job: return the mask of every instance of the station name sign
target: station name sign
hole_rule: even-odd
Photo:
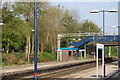
[[[96,46],[97,44],[97,49],[104,49],[104,45],[102,44],[97,43]]]

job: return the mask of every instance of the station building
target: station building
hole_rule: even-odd
[[[78,48],[60,48],[61,51],[59,55],[58,56],[60,57],[58,57],[60,61],[75,60],[76,59],[78,51]],[[56,47],[56,49],[57,49],[57,48]]]

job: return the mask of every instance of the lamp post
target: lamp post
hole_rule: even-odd
[[[104,34],[105,34],[105,12],[118,12],[118,10],[115,9],[110,9],[110,10],[91,10],[90,13],[99,13],[102,12],[103,13],[103,38],[104,38]],[[105,59],[105,57],[103,57],[103,60],[102,60],[102,66],[104,67],[102,68],[102,74],[103,74],[102,77],[105,77],[105,62],[103,61]],[[103,41],[103,42],[105,42]],[[104,56],[104,55],[103,55]]]
[[[0,22],[0,26],[5,24],[1,23]]]
[[[38,80],[38,76],[37,65],[37,0],[34,0],[34,80]]]
[[[103,35],[104,37],[105,29],[105,12],[117,12],[119,11],[115,9],[111,9],[109,10],[91,10],[90,13],[98,13],[102,12],[103,14]]]

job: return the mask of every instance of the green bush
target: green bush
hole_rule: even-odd
[[[3,63],[1,56],[0,58],[0,67],[5,66],[4,61]]]
[[[56,60],[56,53],[52,53],[42,52],[44,53],[39,53],[38,56],[38,62],[41,62],[52,61]]]
[[[27,64],[28,63],[26,59],[25,53],[17,53],[13,52],[15,53],[8,53],[10,54],[3,53],[2,56],[2,63],[0,63],[0,66],[5,66],[3,65],[7,66],[18,65]],[[42,52],[44,53],[39,53],[37,57],[38,58],[38,62],[42,62],[55,61],[56,59],[56,53],[52,53]],[[33,57],[34,56],[30,57],[30,61],[33,62]]]
[[[16,56],[18,60],[17,65],[25,64],[26,62],[26,57],[25,53],[10,53],[13,54]]]
[[[10,53],[8,54],[3,54],[2,56],[2,60],[4,64],[8,66],[15,65],[19,65],[26,64],[26,58],[24,53]]]
[[[117,47],[114,46],[110,46],[111,50],[110,48],[110,51],[112,57],[117,57],[118,56]],[[109,47],[105,47],[105,54],[108,55],[109,53]]]
[[[3,54],[2,57],[2,59],[5,64],[5,65],[10,66],[10,65],[17,64],[18,60],[16,56],[12,54]]]

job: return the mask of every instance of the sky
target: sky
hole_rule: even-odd
[[[87,1],[92,2],[116,2],[120,1],[120,0],[36,0],[38,2],[89,2]],[[7,2],[29,2],[27,1],[31,2],[36,1],[34,0],[0,0],[0,1]]]
[[[107,10],[112,9],[117,9],[118,11],[118,4],[117,0],[113,2],[109,0],[106,0],[109,2],[101,2],[103,1],[98,2],[93,0],[93,2],[86,2],[88,1],[84,2],[51,2],[52,7],[53,6],[57,6],[59,4],[63,6],[64,6],[64,8],[69,10],[72,11],[77,11],[77,13],[78,13],[80,17],[80,22],[81,20],[85,20],[87,19],[92,21],[98,25],[98,27],[102,28],[103,25],[101,24],[103,24],[102,19],[103,14],[101,13],[90,13],[91,10],[103,10],[103,9]],[[105,15],[105,33],[110,34],[114,34],[114,31],[116,35],[118,33],[118,29],[116,28],[112,28],[109,26],[118,26],[118,12],[114,13],[106,12]]]

